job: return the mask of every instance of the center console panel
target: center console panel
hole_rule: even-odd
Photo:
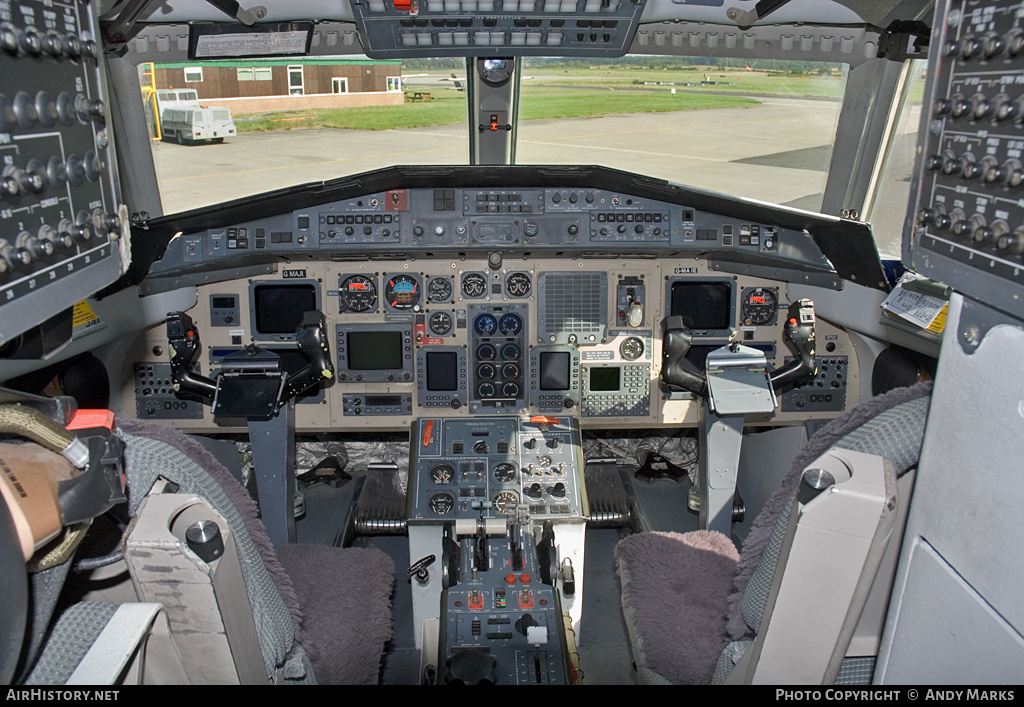
[[[577,557],[576,573],[583,574],[581,555],[568,552],[573,538],[556,541],[556,532],[568,527],[580,531],[589,513],[585,490],[580,430],[574,418],[502,416],[471,419],[451,418],[420,418],[413,428],[408,501],[408,520],[411,556],[418,556],[424,529],[443,528],[442,540],[426,547],[448,572],[443,591],[428,574],[414,576],[414,606],[415,622],[438,620],[437,681],[449,684],[560,684],[568,682],[571,671],[565,626],[571,620],[561,596],[577,594],[575,578],[567,582],[560,571],[562,560],[572,567],[571,555]],[[433,581],[435,592],[424,591]]]

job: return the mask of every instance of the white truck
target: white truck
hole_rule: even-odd
[[[174,140],[183,145],[203,141],[222,143],[226,137],[236,136],[236,128],[229,110],[224,107],[196,107],[170,108],[162,111],[162,135],[164,140]]]

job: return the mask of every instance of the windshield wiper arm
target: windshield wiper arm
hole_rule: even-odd
[[[791,0],[759,0],[753,9],[748,11],[744,11],[732,10],[736,14],[730,18],[734,19],[739,27],[744,30],[750,28],[754,23],[787,4]]]
[[[244,9],[234,0],[207,0],[208,3],[213,5],[223,12],[235,19],[248,26],[252,25],[258,20],[266,16],[266,8],[263,6],[256,6],[248,10]]]

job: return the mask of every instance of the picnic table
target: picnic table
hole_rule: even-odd
[[[405,102],[419,102],[432,101],[433,99],[431,92],[405,92]]]

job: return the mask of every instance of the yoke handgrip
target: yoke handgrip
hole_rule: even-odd
[[[662,345],[663,357],[660,377],[667,385],[690,392],[701,397],[707,397],[707,382],[704,374],[685,358],[692,343],[692,334],[685,324],[682,316],[674,315],[662,319]]]
[[[790,305],[784,330],[785,336],[792,344],[798,355],[797,359],[772,372],[770,377],[773,388],[777,391],[787,385],[803,378],[815,375],[817,371],[815,352],[815,314],[813,301],[809,299],[801,299]]]
[[[213,380],[193,372],[190,367],[201,347],[198,331],[190,317],[185,312],[170,312],[167,317],[167,334],[169,346],[171,350],[171,378],[174,389],[179,395],[210,405],[213,401],[218,387]]]
[[[312,310],[304,313],[302,322],[296,334],[296,343],[310,363],[286,379],[282,400],[286,401],[301,394],[306,390],[325,381],[329,381],[335,376],[326,334],[326,319],[322,312]]]

